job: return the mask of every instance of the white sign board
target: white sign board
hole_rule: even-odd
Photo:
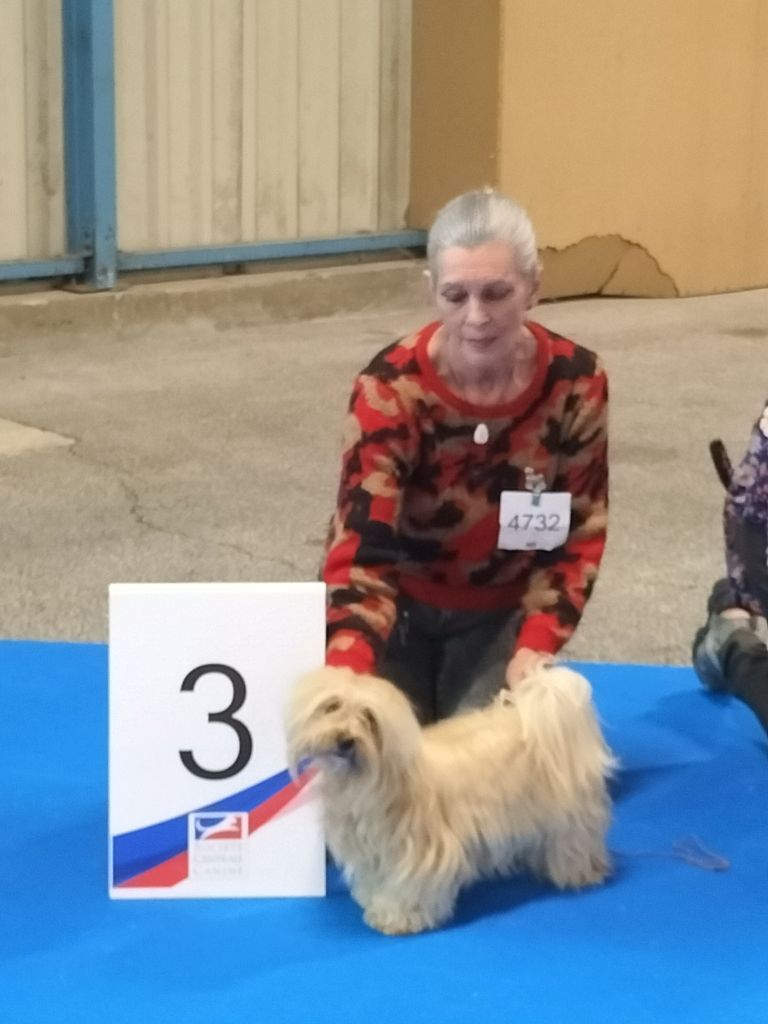
[[[309,776],[292,781],[287,770],[283,717],[286,696],[299,675],[324,664],[325,590],[323,583],[187,583],[183,584],[114,584],[110,587],[109,686],[109,819],[110,895],[114,898],[317,896],[325,892],[325,850],[318,802]]]

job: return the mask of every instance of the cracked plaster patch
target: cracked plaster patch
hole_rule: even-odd
[[[541,298],[545,299],[560,298],[579,295],[600,295],[642,297],[674,297],[680,293],[672,277],[664,272],[651,254],[641,246],[618,235],[588,236],[563,249],[544,248],[541,253],[544,266],[544,278]]]
[[[8,420],[0,419],[0,458],[29,452],[70,446],[75,443],[74,439],[52,432],[28,426]]]

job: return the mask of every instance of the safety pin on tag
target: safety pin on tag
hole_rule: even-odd
[[[536,473],[532,467],[526,467],[524,471],[525,473],[525,489],[531,493],[532,497],[532,505],[538,507],[540,504],[541,494],[546,488],[546,482],[543,473]]]

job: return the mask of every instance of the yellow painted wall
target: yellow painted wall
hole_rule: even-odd
[[[495,184],[524,203],[532,215],[545,257],[545,294],[695,294],[768,286],[768,1],[759,0],[499,0],[495,29],[501,45],[486,54],[497,73]],[[438,178],[432,187],[418,177],[424,169],[412,162],[414,213],[424,215],[449,197]],[[414,34],[414,81],[431,64],[422,60],[425,44],[435,57],[442,45],[441,20],[435,16],[429,42]],[[451,179],[466,187],[483,183],[469,160],[466,175],[454,168]],[[424,113],[422,107],[414,109],[414,145]],[[433,109],[432,116],[444,124],[445,114]],[[434,6],[416,0],[416,12]],[[463,5],[467,25],[473,4]],[[472,64],[464,62],[464,74],[473,76]]]
[[[411,125],[411,187],[408,219],[412,226],[425,227],[442,203],[452,196],[470,188],[495,183],[498,133],[500,0],[414,0],[413,7]]]

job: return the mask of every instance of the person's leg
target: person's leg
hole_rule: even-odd
[[[712,690],[723,690],[729,686],[724,676],[720,656],[721,649],[735,631],[745,630],[754,633],[757,621],[745,610],[740,607],[727,579],[720,579],[714,584],[707,602],[707,610],[708,616],[706,624],[697,631],[693,641],[692,660],[693,666],[701,682]]]
[[[768,734],[768,649],[756,632],[757,621],[746,611],[738,607],[727,580],[719,580],[714,586],[708,602],[709,619],[706,625],[696,632],[693,649],[693,666],[702,683],[712,690],[731,694],[741,700],[754,712]]]
[[[733,632],[721,648],[720,657],[727,692],[732,694],[748,706],[757,717],[766,733],[768,734],[768,648],[752,630],[742,628]]]
[[[396,685],[410,700],[421,723],[426,724],[436,719],[435,699],[436,646],[431,627],[432,610],[406,598],[399,598],[397,606],[397,618],[378,671],[379,675]]]
[[[437,719],[488,705],[505,685],[505,671],[511,657],[521,620],[520,612],[447,612],[443,614],[442,645],[436,685],[436,703]]]

